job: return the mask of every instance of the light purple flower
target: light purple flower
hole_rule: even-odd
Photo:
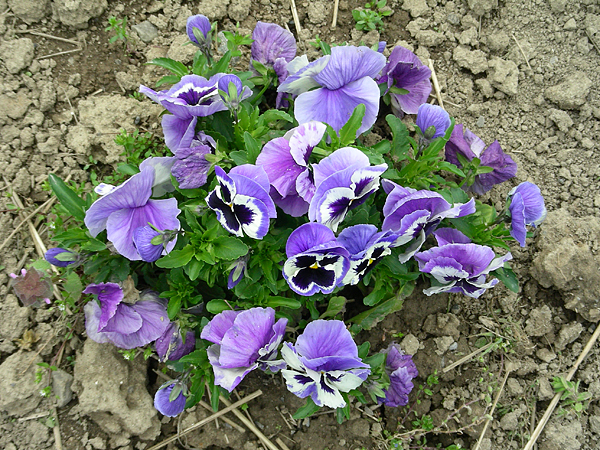
[[[203,186],[206,182],[211,163],[207,161],[205,156],[213,152],[216,147],[216,143],[212,137],[200,131],[195,133],[194,127],[189,127],[185,132],[178,144],[178,148],[174,150],[175,160],[170,173],[175,177],[181,189],[193,189]]]
[[[211,24],[209,19],[205,16],[201,14],[191,16],[187,19],[186,28],[186,32],[191,42],[195,45],[201,48],[205,47],[210,44],[210,39],[209,34],[211,30]],[[197,38],[198,32],[194,33],[194,28],[199,31],[203,38],[201,43]]]
[[[414,386],[411,380],[418,376],[418,371],[412,359],[412,355],[405,355],[398,344],[392,344],[383,352],[387,354],[386,361],[386,372],[389,376],[390,382],[389,388],[384,390],[385,398],[379,398],[378,402],[390,407],[396,407],[408,405],[408,396]]]
[[[346,248],[350,255],[350,268],[343,281],[344,285],[355,285],[384,257],[391,254],[391,250],[397,238],[396,234],[390,231],[378,232],[374,225],[362,224],[358,224],[347,228],[342,231],[337,238],[339,243]]]
[[[185,410],[186,398],[184,394],[184,390],[179,381],[171,380],[162,385],[156,393],[154,399],[154,406],[162,415],[169,417],[175,417]],[[174,389],[176,389],[177,396],[173,399],[171,399]]]
[[[383,69],[381,78],[377,82],[387,84],[388,90],[393,87],[409,91],[405,94],[390,93],[392,109],[396,115],[401,117],[405,114],[416,114],[420,105],[426,102],[431,92],[431,83],[429,79],[431,75],[431,71],[427,66],[423,65],[419,58],[411,51],[401,46],[396,46],[391,53],[388,59],[388,62]]]
[[[58,267],[66,267],[77,262],[79,259],[79,254],[63,248],[51,248],[45,253],[44,257],[49,263]]]
[[[267,142],[256,160],[256,164],[263,167],[267,174],[270,183],[272,196],[276,204],[288,214],[297,217],[304,215],[308,210],[309,203],[314,194],[315,188],[314,180],[308,162],[313,149],[319,144],[326,130],[324,123],[312,121],[301,125],[287,132],[285,136]]]
[[[341,285],[350,267],[349,253],[336,239],[332,231],[324,225],[315,223],[308,223],[302,225],[292,232],[286,244],[286,252],[287,258],[283,268],[283,275],[291,289],[298,294],[305,296],[310,296],[318,292],[329,294],[339,285]]]
[[[509,155],[505,154],[497,140],[495,141],[486,148],[484,142],[472,132],[461,124],[459,124],[454,127],[450,138],[446,145],[446,160],[458,167],[462,167],[456,154],[460,154],[470,161],[476,158],[480,159],[480,165],[494,168],[493,172],[477,175],[475,178],[475,182],[469,189],[473,192],[480,195],[490,190],[494,185],[499,184],[515,176],[517,172],[517,165]]]
[[[215,166],[215,173],[219,184],[205,199],[209,208],[216,212],[218,220],[225,229],[231,233],[241,237],[245,234],[254,239],[262,239],[268,231],[270,218],[276,218],[275,205],[269,195],[269,181],[267,175],[262,167],[248,164],[231,168],[229,175],[224,172],[219,166]]]
[[[377,52],[383,54],[383,53],[385,49],[387,44],[386,41],[380,41],[378,44],[377,48]]]
[[[375,122],[379,109],[380,91],[373,78],[377,76],[385,64],[385,56],[367,47],[339,46],[331,48],[331,55],[324,56],[309,64],[307,58],[297,58],[288,64],[287,68],[292,74],[278,87],[278,92],[285,92],[297,95],[294,106],[295,119],[301,124],[314,120],[327,123],[338,132],[343,127],[359,104],[365,104],[366,110],[361,126],[357,132],[357,136],[368,130]]]
[[[84,308],[86,321],[85,326],[88,337],[98,343],[105,343],[109,342],[118,347],[126,349],[131,349],[149,344],[159,338],[165,331],[169,324],[166,308],[166,300],[159,298],[157,294],[149,291],[143,292],[135,303],[125,302],[123,289],[115,283],[89,284],[82,293],[96,295],[98,300],[88,302]]]
[[[434,236],[439,246],[455,243],[461,243],[465,244],[467,243],[471,243],[471,240],[464,234],[457,229],[449,228],[438,228],[432,233]]]
[[[537,227],[546,218],[547,212],[541,192],[538,186],[530,182],[523,182],[509,192],[508,197],[510,203],[509,210],[511,219],[510,232],[511,236],[516,239],[523,248],[526,243],[526,225]]]
[[[432,233],[443,219],[462,217],[475,212],[475,202],[472,198],[468,203],[462,204],[458,203],[453,206],[444,199],[439,193],[427,190],[416,190],[400,186],[388,180],[384,180],[383,185],[388,195],[383,209],[384,219],[382,226],[382,230],[391,230],[399,235],[395,245],[400,246],[416,239],[399,258],[402,263],[408,261],[421,247],[427,236]]]
[[[423,291],[428,296],[436,293],[449,292],[462,293],[473,298],[478,298],[489,288],[493,287],[498,283],[498,279],[494,278],[490,282],[486,282],[486,277],[489,273],[502,267],[504,263],[513,258],[510,253],[497,258],[492,249],[488,247],[471,243],[464,244],[460,243],[452,243],[415,254],[415,258],[418,262],[420,271],[431,275],[437,283],[430,288]]]
[[[163,252],[164,248],[163,244],[154,244],[153,239],[161,235],[161,234],[148,225],[142,226],[136,228],[133,233],[133,243],[143,261],[149,262],[153,262],[159,259]]]
[[[182,335],[180,326],[176,322],[171,322],[160,337],[155,342],[155,347],[160,362],[169,361],[177,361],[182,357],[192,352],[195,348],[195,333],[192,331],[188,331],[185,335],[185,342]]]
[[[289,391],[301,398],[310,397],[318,407],[327,406],[331,408],[340,408],[347,405],[340,392],[348,392],[360,386],[366,379],[370,373],[370,368],[358,356],[357,347],[343,321],[333,320],[316,320],[309,323],[294,345],[286,341],[282,348],[282,356],[290,368],[282,371]]]
[[[158,200],[150,199],[154,187],[160,187],[163,192],[163,174],[169,174],[173,162],[173,158],[158,158],[162,160],[169,160],[167,165],[155,165],[150,161],[157,158],[150,158],[140,165],[141,171],[130,178],[119,186],[100,185],[94,190],[102,195],[87,211],[84,221],[92,236],[96,237],[102,230],[106,229],[108,239],[119,253],[130,260],[142,260],[141,256],[134,244],[134,233],[137,228],[146,226],[150,223],[159,230],[177,230],[181,227],[177,217],[180,211],[177,207],[177,200],[173,198]],[[162,253],[166,254],[172,250],[176,243],[175,239],[166,245]]]
[[[8,275],[11,277],[10,283],[13,288],[16,295],[21,301],[24,306],[32,306],[43,300],[45,303],[50,304],[50,299],[53,295],[53,289],[51,281],[45,277],[43,273],[32,267],[29,270],[21,269],[21,274],[17,275],[12,273]]]
[[[266,66],[271,67],[279,60],[289,62],[295,57],[297,49],[296,42],[293,34],[280,26],[273,23],[267,23],[258,21],[253,31],[252,38],[254,41],[251,47],[251,59],[259,62]]]
[[[231,392],[249,372],[257,368],[274,372],[285,368],[285,362],[277,359],[278,348],[284,336],[287,319],[283,318],[275,321],[275,311],[271,308],[261,308],[257,307],[244,311],[224,311],[216,315],[202,330],[201,337],[213,343],[207,350],[210,363],[213,367],[216,384]]]
[[[360,150],[350,147],[346,147],[337,150],[313,166],[316,189],[308,210],[309,220],[325,224],[334,231],[343,220],[348,212],[364,203],[370,195],[379,189],[380,175],[387,170],[387,164],[371,166],[368,157]]]
[[[444,136],[451,123],[449,115],[444,109],[439,106],[425,103],[419,107],[416,120],[416,124],[419,128],[426,139],[433,139]],[[432,126],[434,131],[430,132],[426,131]]]

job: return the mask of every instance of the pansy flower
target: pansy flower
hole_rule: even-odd
[[[166,308],[166,300],[159,298],[156,293],[148,291],[142,293],[137,301],[132,303],[128,298],[126,303],[123,289],[116,283],[89,284],[82,293],[96,295],[98,301],[90,301],[84,306],[86,331],[89,338],[99,343],[105,343],[109,342],[118,347],[126,349],[131,349],[149,344],[163,335],[169,324]]]
[[[297,58],[288,64],[287,68],[292,72],[292,68],[297,71],[289,76],[278,88],[278,92],[285,92],[297,95],[294,105],[295,118],[300,124],[315,120],[327,123],[338,132],[343,127],[359,104],[364,104],[366,108],[365,115],[356,135],[359,135],[369,129],[375,122],[379,110],[380,90],[373,78],[377,76],[385,64],[385,56],[365,46],[338,46],[331,49],[331,55],[324,56],[309,64],[306,58]],[[298,67],[306,63],[303,68]]]
[[[417,190],[404,187],[385,179],[382,183],[388,195],[383,209],[384,219],[382,226],[382,230],[391,230],[399,235],[395,245],[400,246],[415,240],[399,258],[402,263],[408,261],[421,247],[427,236],[432,233],[443,219],[462,217],[475,212],[475,203],[474,198],[464,204],[457,203],[453,206],[445,200],[441,194],[427,190]]]
[[[77,253],[63,248],[52,248],[46,251],[44,258],[51,264],[58,267],[66,267],[79,261],[81,256]]]
[[[219,166],[215,166],[215,172],[218,183],[214,190],[206,197],[207,206],[216,212],[217,218],[223,227],[231,233],[241,237],[245,234],[254,239],[262,239],[268,231],[270,218],[276,218],[276,210],[275,205],[269,195],[270,184],[267,175],[262,167],[248,164],[233,167],[228,175]]]
[[[95,191],[102,196],[92,204],[86,213],[84,222],[93,237],[97,236],[102,230],[107,229],[107,239],[112,242],[116,250],[123,256],[131,260],[141,260],[142,258],[134,242],[134,234],[137,228],[146,226],[150,223],[158,230],[177,230],[181,227],[177,217],[181,211],[177,208],[177,200],[173,198],[157,200],[151,199],[153,189],[159,189],[160,193],[164,193],[164,175],[168,176],[173,162],[172,158],[151,158],[140,164],[140,172],[134,175],[119,186],[114,186],[103,184],[96,187]],[[166,244],[161,253],[166,254],[172,250],[176,242],[176,238]],[[158,165],[153,163],[156,159],[160,160]]]
[[[329,294],[343,281],[350,267],[349,253],[336,239],[332,231],[324,225],[315,223],[308,223],[302,225],[292,232],[286,244],[286,252],[287,258],[283,268],[283,275],[292,290],[300,295],[309,296],[319,292]]]
[[[375,166],[371,166],[368,157],[360,150],[350,147],[346,147],[337,150],[317,164],[313,165],[316,188],[315,193],[310,203],[308,214],[310,220],[325,224],[334,231],[343,220],[348,212],[364,203],[370,195],[379,188],[380,175],[387,170],[387,164],[382,164]]]
[[[216,148],[216,142],[212,137],[200,131],[196,132],[194,127],[188,127],[181,138],[176,149],[173,151],[175,160],[170,172],[176,179],[181,189],[192,189],[200,187],[206,183],[211,163],[206,159],[206,155],[212,153]]]
[[[155,342],[155,348],[160,361],[176,361],[195,350],[195,333],[191,330],[186,333],[185,336],[182,335],[180,326],[174,322],[170,322],[163,333]]]
[[[414,386],[411,380],[418,376],[418,371],[411,355],[404,354],[399,345],[392,343],[384,352],[386,355],[386,365],[385,369],[390,380],[390,384],[388,388],[384,390],[385,398],[378,398],[378,402],[390,407],[396,407],[408,405],[408,396]]]
[[[186,33],[192,44],[198,47],[205,53],[205,50],[210,48],[210,33],[212,26],[209,19],[205,16],[201,14],[188,17],[186,24]]]
[[[423,291],[428,296],[436,293],[447,292],[462,293],[473,298],[478,298],[489,288],[495,286],[499,280],[495,278],[486,283],[486,278],[489,273],[502,267],[504,263],[513,258],[510,253],[497,258],[492,249],[486,246],[470,243],[451,243],[439,247],[435,247],[423,252],[415,254],[415,258],[418,262],[420,271],[431,275],[437,284]]]
[[[309,203],[313,196],[315,188],[313,175],[308,162],[313,149],[319,144],[326,130],[324,123],[312,121],[301,125],[289,131],[282,137],[274,139],[266,143],[256,160],[256,164],[263,167],[270,181],[272,198],[278,206],[282,208],[284,212],[294,217],[300,217],[308,212]]]
[[[442,108],[440,106],[424,103],[419,108],[417,113],[416,124],[419,128],[424,138],[428,140],[432,140],[436,138],[444,136],[451,124],[451,120],[448,113]]]
[[[456,154],[459,154],[469,161],[478,158],[481,166],[485,166],[493,168],[492,172],[476,175],[473,185],[468,188],[473,192],[480,195],[490,190],[494,185],[499,184],[515,176],[517,172],[517,165],[510,156],[504,153],[498,141],[496,140],[486,148],[484,141],[482,140],[462,124],[459,124],[454,127],[450,138],[445,147],[445,154],[446,160],[458,167],[463,167]]]
[[[238,311],[226,310],[216,315],[202,330],[201,338],[214,343],[207,350],[209,359],[214,371],[216,384],[231,392],[242,380],[251,371],[258,368],[275,372],[285,368],[285,362],[277,359],[278,348],[284,336],[287,319],[283,318],[275,321],[275,311],[271,308],[262,308],[256,307],[245,311]]]
[[[342,231],[337,238],[339,243],[344,246],[350,255],[350,268],[343,281],[344,285],[355,285],[379,262],[386,256],[391,254],[391,250],[397,238],[396,234],[390,231],[378,232],[374,225],[364,224],[359,224],[347,228]]]
[[[370,373],[370,367],[359,358],[357,346],[343,321],[335,320],[316,320],[309,323],[294,345],[286,341],[282,349],[282,356],[290,368],[282,371],[288,390],[300,398],[310,397],[318,407],[326,406],[332,408],[341,408],[347,405],[341,393],[347,393],[361,385],[366,379]]]
[[[163,384],[156,393],[154,399],[154,405],[155,409],[165,416],[170,417],[175,417],[185,410],[186,398],[183,392],[187,390],[179,380],[172,380]]]
[[[431,70],[421,62],[419,58],[411,51],[401,46],[396,46],[392,51],[384,68],[378,82],[387,84],[388,90],[393,87],[405,90],[407,93],[390,93],[392,110],[397,115],[401,117],[405,114],[416,114],[420,105],[424,104],[427,100],[431,92],[431,83],[429,79],[431,75]]]
[[[523,182],[509,192],[508,197],[510,202],[509,211],[511,220],[510,231],[511,236],[516,239],[523,248],[526,242],[526,225],[537,227],[545,219],[547,212],[541,192],[538,186],[530,182]]]

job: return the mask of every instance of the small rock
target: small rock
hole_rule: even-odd
[[[27,352],[20,351],[9,356],[0,366],[0,411],[4,411],[10,415],[18,416],[22,416],[34,410],[39,404],[42,398],[39,392],[45,385],[35,383],[35,373],[38,363],[42,362],[41,357]]]
[[[85,0],[53,0],[52,7],[55,18],[65,25],[80,29],[87,28],[89,19],[101,16],[107,7],[107,0],[97,0],[93,1]]]
[[[32,40],[28,38],[23,38],[19,39],[13,40],[3,42],[0,46],[0,57],[4,62],[8,71],[13,74],[17,74],[22,70],[28,67],[32,62],[34,55],[34,45]]]
[[[567,0],[551,0],[549,1],[551,10],[556,13],[557,12],[563,12],[565,9],[567,2]]]
[[[500,421],[500,426],[503,430],[508,431],[513,431],[519,429],[519,418],[522,414],[520,410],[515,410],[504,415]]]
[[[578,322],[573,322],[562,327],[558,335],[555,345],[556,349],[561,350],[565,348],[569,344],[575,341],[580,335],[583,330],[582,324]]]
[[[8,117],[12,119],[19,119],[25,116],[28,108],[32,101],[28,93],[29,91],[25,89],[21,89],[16,94],[13,92],[9,92],[3,95],[0,95],[0,120],[5,119]],[[43,113],[40,112],[42,120],[44,119]]]
[[[498,0],[468,0],[468,4],[469,8],[473,13],[473,14],[477,16],[481,16],[490,12],[494,9],[498,7]]]
[[[562,110],[556,109],[550,109],[550,113],[548,117],[552,120],[559,130],[566,133],[573,124],[574,123],[568,113]]]
[[[600,16],[598,15],[591,14],[587,14],[585,18],[584,24],[587,32],[588,33],[593,36],[600,32]]]
[[[461,333],[458,329],[460,323],[458,319],[455,315],[450,313],[447,314],[441,313],[430,315],[426,318],[423,327],[424,331],[435,336],[451,336],[457,341]]]
[[[418,339],[412,334],[407,334],[403,339],[400,344],[400,346],[405,353],[409,355],[415,355],[419,349],[420,344]]]
[[[251,0],[237,0],[229,4],[228,14],[231,19],[236,22],[240,22],[247,18],[250,12],[252,4]],[[318,2],[310,2],[309,5],[309,12],[310,10],[310,6]]]
[[[53,393],[57,398],[57,408],[61,408],[67,405],[71,400],[73,396],[73,392],[71,388],[73,381],[73,376],[70,374],[60,369],[59,369],[52,372],[52,381]]]
[[[519,396],[523,394],[524,390],[517,379],[511,377],[507,379],[507,388],[511,395],[515,396]]]
[[[39,107],[42,112],[46,112],[53,108],[57,100],[57,95],[56,90],[52,82],[41,82],[37,84],[40,90],[39,103]]]
[[[118,72],[115,74],[115,78],[120,86],[121,86],[127,91],[137,91],[140,86],[140,82],[133,74],[126,72]]]
[[[167,52],[167,57],[185,64],[192,62],[197,49],[194,45],[186,45],[189,41],[187,35],[180,35],[175,38],[172,43]]]
[[[525,332],[529,336],[539,337],[553,331],[552,314],[551,309],[546,305],[533,309],[530,314],[526,322]]]
[[[509,37],[504,31],[500,30],[501,31],[496,31],[486,36],[486,41],[488,48],[492,51],[500,53],[505,51],[508,48],[510,41]]]
[[[448,351],[449,347],[455,342],[454,338],[451,336],[441,336],[443,337],[433,338],[437,348],[435,353],[439,355],[440,356],[441,356]]]
[[[145,43],[151,43],[154,39],[158,37],[158,30],[153,24],[148,21],[144,21],[131,27],[135,31],[141,40]]]
[[[563,25],[564,30],[570,31],[575,30],[577,29],[577,25],[575,20],[574,18],[570,18],[565,24],[564,27]]]
[[[484,72],[488,69],[488,64],[485,53],[480,50],[475,50],[471,51],[467,48],[463,46],[457,46],[453,52],[453,58],[460,67],[470,70],[474,74],[478,74]]]
[[[541,348],[536,352],[536,356],[543,361],[548,363],[555,359],[557,355],[553,352],[546,348]]]
[[[29,24],[38,22],[46,16],[49,8],[49,0],[9,0],[8,5],[14,14],[26,23]]]
[[[326,2],[312,1],[314,2],[309,2],[307,10],[308,18],[309,22],[316,25],[319,25],[326,22],[328,19],[331,7],[331,2]],[[230,12],[234,4],[232,3],[229,8]]]
[[[544,93],[546,99],[558,104],[561,109],[577,109],[585,103],[587,95],[589,94],[592,83],[585,73],[581,71],[573,71],[560,84],[546,89]]]
[[[98,436],[91,439],[88,439],[88,442],[94,449],[99,450],[105,450],[106,448],[106,442],[100,437]]]
[[[476,122],[476,126],[479,128],[483,128],[485,125],[485,117],[483,116],[479,116]]]
[[[198,6],[198,11],[206,16],[211,20],[220,20],[224,18],[227,14],[227,8],[230,3],[230,0],[201,0]]]
[[[554,397],[555,393],[548,379],[543,377],[539,379],[538,392],[538,400],[543,401],[551,399]]]
[[[479,42],[478,39],[478,32],[476,28],[472,27],[464,31],[459,35],[458,40],[461,45],[475,45]]]
[[[21,306],[16,296],[12,294],[8,294],[4,297],[4,301],[0,305],[0,313],[2,317],[2,321],[0,321],[0,351],[10,353],[15,349],[13,341],[21,337],[29,325],[29,314],[32,308]]]
[[[590,428],[591,431],[595,434],[600,434],[600,416],[594,415],[589,417],[588,421]]]
[[[491,85],[491,84],[488,79],[484,78],[480,78],[480,79],[475,80],[475,84],[479,89],[483,95],[483,96],[488,98],[493,96],[494,90]]]
[[[513,96],[517,94],[519,70],[516,64],[512,61],[499,58],[494,58],[489,61],[489,66],[488,79],[492,86],[508,95]]]
[[[538,445],[539,450],[578,450],[581,448],[581,444],[577,438],[582,436],[583,429],[581,424],[579,421],[575,420],[571,422],[566,421],[562,418],[557,420],[551,420],[544,429],[542,437]]]
[[[88,129],[84,126],[79,124],[72,127],[70,127],[66,138],[67,147],[72,150],[76,153],[82,154],[86,154],[91,148],[91,138],[89,134]]]
[[[426,0],[405,0],[401,6],[402,9],[409,12],[412,17],[414,18],[427,15],[429,12],[429,8],[427,4]]]

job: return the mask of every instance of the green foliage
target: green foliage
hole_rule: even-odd
[[[118,19],[112,15],[108,20],[109,26],[105,28],[105,31],[112,32],[113,36],[109,39],[109,43],[113,43],[120,40],[125,48],[129,40],[129,36],[127,33],[127,17],[123,17],[122,19]]]
[[[352,16],[356,23],[356,29],[360,31],[369,31],[377,29],[381,32],[384,30],[383,18],[391,15],[393,11],[386,7],[386,0],[373,0],[372,2],[366,3],[364,9],[356,9],[352,11]]]
[[[561,394],[559,412],[560,415],[575,414],[578,418],[588,408],[592,395],[588,392],[579,392],[580,381],[574,382],[568,380],[564,377],[555,376],[551,383],[554,390],[557,394]]]

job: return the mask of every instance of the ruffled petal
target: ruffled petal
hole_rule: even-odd
[[[313,77],[322,86],[331,90],[335,90],[365,77],[375,78],[385,65],[386,61],[385,57],[381,54],[365,46],[358,47],[352,46],[337,46],[331,48],[331,57],[328,63],[324,69]]]

